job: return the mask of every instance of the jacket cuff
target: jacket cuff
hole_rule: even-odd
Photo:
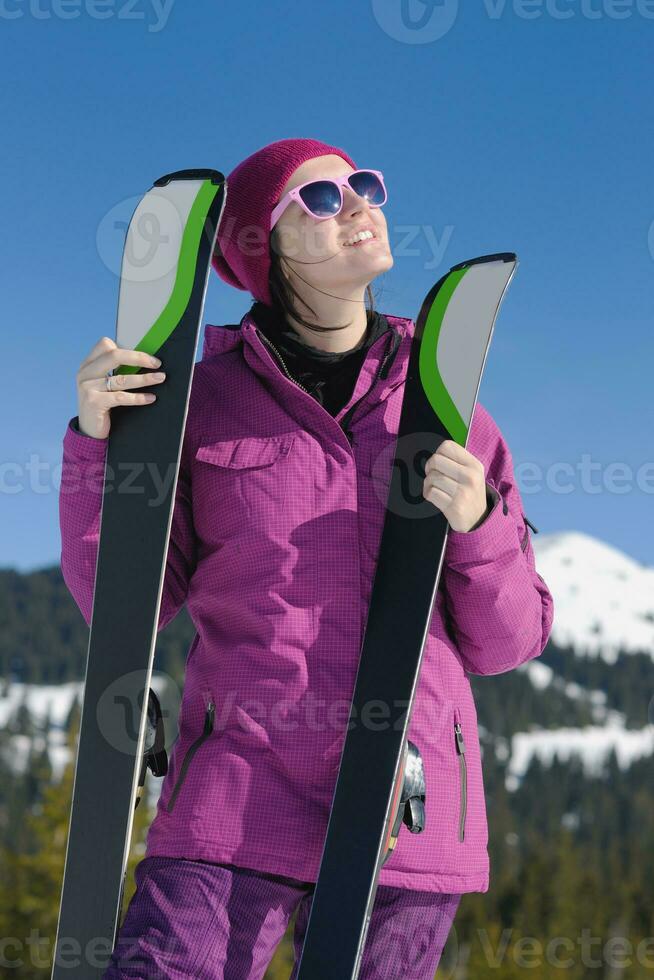
[[[477,527],[466,532],[449,529],[446,551],[449,560],[475,560],[486,557],[493,557],[497,552],[497,548],[505,539],[506,532],[511,526],[508,516],[508,511],[499,492],[487,480],[486,485],[487,499],[491,508],[490,512]]]
[[[102,460],[106,455],[108,443],[108,438],[96,438],[81,432],[78,427],[78,415],[69,420],[63,442],[64,452],[67,458],[79,460]]]

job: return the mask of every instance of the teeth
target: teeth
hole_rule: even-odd
[[[354,236],[345,243],[345,245],[351,245],[355,244],[359,241],[376,237],[373,233],[369,231],[361,231]]]

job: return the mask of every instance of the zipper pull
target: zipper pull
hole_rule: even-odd
[[[213,731],[215,716],[215,704],[213,700],[210,700],[207,706],[205,716],[204,733],[209,734]]]
[[[455,735],[457,751],[460,755],[465,753],[465,746],[460,722],[456,722],[454,727],[455,731]]]

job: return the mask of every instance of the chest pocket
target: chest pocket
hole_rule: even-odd
[[[217,544],[229,536],[257,528],[264,529],[275,523],[285,506],[288,481],[288,462],[295,437],[294,433],[265,437],[245,437],[202,444],[196,449],[193,482],[194,520],[198,534],[210,543]]]

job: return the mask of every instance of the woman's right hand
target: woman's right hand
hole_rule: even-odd
[[[156,398],[156,394],[132,392],[126,389],[139,388],[162,382],[166,378],[163,372],[136,374],[112,375],[111,383],[113,391],[106,391],[106,373],[120,365],[133,365],[156,368],[162,362],[146,353],[134,350],[119,348],[111,338],[105,336],[101,338],[81,365],[76,376],[79,409],[78,414],[80,432],[98,439],[107,439],[110,429],[110,409],[116,405],[138,405],[151,404]]]

